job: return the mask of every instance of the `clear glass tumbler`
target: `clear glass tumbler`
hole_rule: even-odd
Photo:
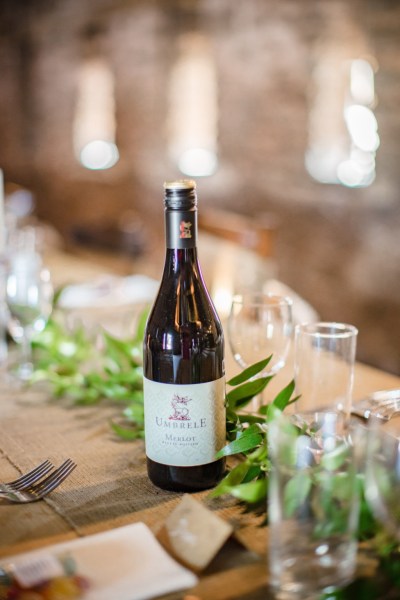
[[[296,411],[322,411],[329,410],[342,412],[349,417],[351,409],[355,357],[358,330],[352,325],[332,322],[319,322],[315,323],[297,325],[295,329],[294,367],[296,392],[300,397],[296,404]]]
[[[290,420],[283,415],[271,422],[268,435],[272,468],[269,477],[268,505],[269,525],[269,561],[271,586],[278,600],[308,600],[320,598],[322,594],[332,593],[348,584],[353,579],[356,563],[357,544],[356,533],[359,509],[356,462],[354,456],[354,449],[347,438],[344,416],[334,413],[318,413],[311,421],[297,415]]]
[[[380,521],[386,530],[400,541],[400,445],[398,424],[384,425],[380,419],[371,417],[369,421],[369,425],[366,436],[365,451],[365,479],[366,497],[376,518]]]

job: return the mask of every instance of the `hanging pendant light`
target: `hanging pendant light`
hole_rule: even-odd
[[[77,100],[73,128],[73,140],[76,157],[84,167],[93,170],[108,169],[115,165],[119,158],[119,154],[115,139],[116,133],[114,77],[109,64],[103,58],[89,58],[84,60],[79,72]]]

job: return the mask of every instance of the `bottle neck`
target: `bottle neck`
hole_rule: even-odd
[[[173,249],[176,250],[195,250],[197,246],[197,211],[195,207],[188,210],[177,210],[165,209],[165,222],[166,244],[167,250]]]

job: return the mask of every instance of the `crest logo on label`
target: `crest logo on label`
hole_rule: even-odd
[[[191,419],[187,405],[191,400],[190,398],[186,397],[181,397],[175,394],[171,402],[172,407],[174,412],[169,418],[170,420],[183,421],[187,421],[191,420]]]
[[[180,239],[188,239],[192,238],[191,231],[192,223],[190,222],[181,221],[180,226]]]

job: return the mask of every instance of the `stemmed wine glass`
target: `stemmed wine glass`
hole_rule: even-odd
[[[234,296],[232,302],[231,309],[228,319],[228,339],[235,360],[243,369],[271,355],[273,355],[265,370],[257,375],[257,377],[274,375],[284,366],[289,352],[293,330],[292,303],[291,299],[285,296],[255,292],[243,292]],[[261,399],[253,401],[253,409],[257,409]]]
[[[15,341],[21,345],[21,360],[17,372],[18,378],[24,381],[28,380],[33,371],[32,356],[32,339],[35,333],[43,330],[52,311],[53,289],[49,271],[43,267],[39,258],[35,254],[30,257],[16,257],[12,260],[7,274],[6,285],[6,301],[10,316],[8,327],[11,334]]]

